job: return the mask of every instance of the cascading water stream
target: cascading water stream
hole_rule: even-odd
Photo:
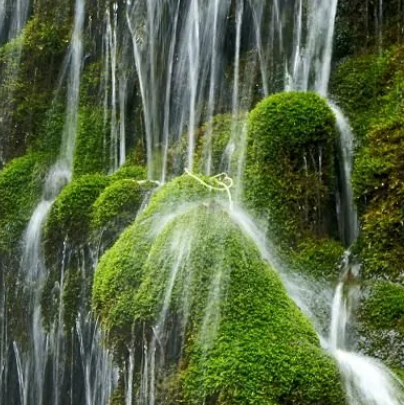
[[[67,62],[69,67],[66,115],[59,158],[49,171],[45,182],[42,199],[32,215],[23,240],[24,251],[21,263],[21,269],[25,285],[30,295],[31,322],[28,332],[30,345],[27,349],[20,347],[17,341],[13,342],[19,378],[22,405],[35,404],[42,405],[44,401],[47,369],[51,366],[53,371],[52,397],[52,404],[57,405],[64,403],[62,389],[65,376],[66,346],[63,315],[64,264],[62,262],[61,277],[57,285],[60,305],[57,319],[49,332],[44,330],[41,309],[41,297],[44,280],[47,274],[42,248],[42,230],[53,203],[62,189],[71,180],[78,118],[78,111],[83,53],[83,33],[85,13],[85,0],[76,0],[75,13],[75,20]],[[115,378],[110,354],[100,347],[99,333],[87,316],[80,316],[77,322],[77,331],[85,378],[84,382],[86,405],[105,404],[109,401]],[[92,330],[93,337],[90,341],[89,351],[87,351],[88,344],[82,338]]]
[[[346,390],[347,398],[350,404],[355,405],[402,405],[404,400],[404,386],[400,380],[381,362],[375,359],[347,350],[346,343],[346,329],[350,316],[351,310],[350,295],[355,294],[351,287],[341,282],[337,287],[332,306],[332,316],[329,340],[328,343],[328,349],[338,363]]]

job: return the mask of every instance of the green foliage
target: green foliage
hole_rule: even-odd
[[[106,130],[103,123],[103,109],[92,106],[90,107],[81,107],[79,111],[78,126],[73,169],[74,176],[79,176],[84,174],[105,173],[108,168],[108,156],[109,156],[106,139]]]
[[[306,236],[312,237],[314,235],[324,237],[335,231],[335,195],[335,161],[334,152],[336,139],[335,118],[325,100],[313,93],[297,93],[292,92],[275,94],[261,101],[249,115],[248,144],[245,180],[245,192],[248,205],[267,221],[271,233],[281,240],[292,244]]]
[[[7,252],[15,248],[19,239],[20,238],[41,195],[42,187],[42,181],[46,172],[47,162],[45,155],[35,153],[31,153],[19,158],[12,160],[0,173],[0,249]]]
[[[105,176],[99,175],[86,175],[80,177],[65,187],[59,195],[52,207],[45,228],[45,235],[47,251],[51,254],[56,244],[65,238],[77,245],[85,242],[88,235],[92,210],[92,205],[101,193],[109,183],[109,179]]]
[[[402,206],[404,195],[404,120],[394,118],[380,123],[371,130],[365,140],[365,145],[359,153],[356,159],[353,180],[354,189],[358,204],[362,229],[356,248],[363,263],[363,274],[368,277],[388,278],[394,280],[399,278],[403,271],[404,255],[404,235],[403,230],[404,212]]]

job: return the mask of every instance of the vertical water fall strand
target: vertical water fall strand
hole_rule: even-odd
[[[381,362],[375,359],[346,350],[346,329],[350,315],[351,309],[350,301],[355,291],[346,291],[349,287],[340,282],[336,290],[332,306],[332,316],[329,340],[329,350],[336,360],[340,369],[345,388],[349,405],[367,404],[378,405],[402,405],[404,400],[404,387],[401,381]]]
[[[83,58],[83,43],[82,39],[85,16],[85,0],[76,0],[75,9],[75,17],[74,26],[70,48],[70,68],[68,82],[67,99],[66,116],[60,158],[60,163],[70,171],[72,171],[78,119],[78,110],[80,94],[80,87]]]

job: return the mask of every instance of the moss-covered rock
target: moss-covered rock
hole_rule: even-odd
[[[104,127],[103,110],[97,107],[92,106],[90,107],[81,107],[79,111],[77,136],[74,157],[74,161],[73,172],[75,176],[87,174],[104,173],[108,172],[109,154],[106,132],[106,128]]]
[[[28,22],[19,36],[3,46],[0,51],[1,91],[1,108],[5,112],[0,127],[3,134],[2,145],[6,160],[10,158],[24,154],[28,147],[35,147],[39,145],[46,148],[48,152],[52,152],[52,148],[55,144],[54,134],[49,134],[43,130],[49,117],[48,113],[55,99],[53,92],[58,83],[59,75],[59,70],[69,43],[70,27],[69,9],[72,5],[68,4],[66,6],[50,7],[45,14],[36,14]],[[50,135],[50,143],[45,140]],[[60,141],[59,137],[56,137],[56,142]],[[63,89],[59,92],[63,94]]]
[[[399,284],[383,281],[367,283],[358,313],[359,313],[359,331],[364,337],[361,348],[366,354],[377,357],[385,362],[392,367],[402,367],[404,360],[403,350],[404,324],[404,288]]]
[[[237,175],[238,163],[242,150],[243,135],[245,137],[247,114],[241,114],[237,116],[230,114],[218,114],[213,117],[211,122],[204,123],[198,130],[198,143],[195,155],[195,166],[198,171],[214,174],[218,174],[224,172],[233,177]]]
[[[219,193],[211,190],[190,176],[184,175],[163,186],[152,198],[147,208],[137,219],[135,223],[125,230],[113,247],[103,255],[96,269],[93,291],[93,307],[95,311],[109,330],[116,328],[123,328],[130,333],[133,322],[133,309],[124,305],[127,299],[132,297],[139,285],[142,277],[142,269],[154,241],[160,228],[165,226],[171,215],[180,210],[185,209],[186,205],[198,202],[208,201]],[[216,184],[207,178],[201,177],[207,183]],[[122,333],[119,339],[129,338]]]
[[[261,101],[249,115],[248,144],[245,179],[244,184],[247,203],[261,216],[265,218],[271,233],[279,239],[293,243],[306,236],[316,236],[323,237],[335,233],[335,191],[336,187],[335,160],[335,148],[336,140],[335,117],[324,99],[313,93],[297,93],[291,92],[273,95]]]
[[[147,171],[145,167],[143,166],[133,165],[129,164],[125,164],[114,173],[110,176],[111,181],[113,181],[125,179],[131,179],[139,181],[146,180],[147,178]]]
[[[16,248],[19,240],[42,193],[42,182],[46,172],[47,162],[47,157],[41,154],[31,153],[13,160],[0,172],[0,248],[4,252],[8,252],[12,249]]]
[[[219,204],[203,204],[173,218],[159,233],[144,256],[142,268],[132,266],[132,272],[122,281],[122,272],[119,278],[126,291],[119,290],[120,300],[111,295],[111,290],[101,280],[117,270],[111,255],[97,270],[95,288],[103,287],[103,295],[113,303],[108,309],[116,323],[117,317],[148,325],[159,324],[154,330],[172,338],[165,342],[170,353],[165,361],[169,370],[170,390],[191,405],[206,401],[217,404],[235,403],[239,404],[324,403],[340,404],[344,402],[337,370],[332,360],[321,351],[315,332],[308,321],[287,295],[278,275],[263,262],[255,245],[238,227]],[[180,333],[174,322],[184,327],[186,348],[180,357],[173,355],[172,347],[179,339],[171,334]],[[128,234],[118,242],[122,253],[124,240],[132,245],[132,250],[142,249],[141,240],[132,239]],[[180,378],[173,378],[173,361],[176,366]],[[97,302],[100,291],[93,290],[93,297]],[[158,387],[162,389],[168,385],[163,381]],[[178,389],[172,389],[173,380]]]
[[[404,46],[395,46],[381,54],[377,53],[354,56],[342,62],[334,71],[331,82],[331,91],[342,109],[349,119],[357,139],[359,146],[369,130],[381,120],[402,115],[402,104],[404,92]]]
[[[103,191],[97,199],[93,206],[92,223],[92,227],[97,228],[115,226],[124,229],[130,222],[134,220],[147,192],[151,191],[156,185],[150,182],[140,182],[133,179],[123,179],[114,182]]]
[[[404,143],[404,120],[395,118],[383,122],[373,128],[366,137],[365,144],[356,159],[353,177],[353,182],[355,194],[358,204],[362,228],[356,248],[363,263],[363,275],[368,278],[378,278],[396,280],[401,280],[404,260],[404,230],[403,226],[404,214],[402,203],[404,196],[404,157],[403,153]]]
[[[345,250],[341,243],[331,239],[306,239],[300,243],[296,250],[291,251],[289,260],[291,260],[293,266],[297,271],[308,274],[316,279],[326,279],[334,281],[338,278],[340,270],[341,261]]]
[[[78,245],[85,242],[89,232],[92,209],[92,205],[109,183],[109,179],[105,176],[101,175],[86,175],[78,178],[63,189],[53,205],[45,227],[45,234],[46,244],[49,248],[50,255],[54,249],[55,244],[66,238],[69,241]]]

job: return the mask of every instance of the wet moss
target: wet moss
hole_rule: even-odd
[[[353,179],[354,190],[357,201],[362,227],[356,249],[363,263],[363,275],[367,278],[380,278],[394,280],[400,280],[403,269],[404,257],[404,235],[403,230],[404,212],[402,208],[402,202],[404,195],[404,168],[403,164],[404,160],[403,152],[404,144],[404,120],[392,118],[377,125],[370,131],[365,139],[365,144],[356,157]]]
[[[76,245],[79,245],[86,242],[90,225],[92,206],[95,201],[109,183],[109,179],[105,176],[101,175],[86,175],[80,177],[65,187],[59,195],[52,207],[45,228],[45,238],[47,251],[51,257],[55,244],[61,243],[65,238]]]
[[[247,159],[244,184],[247,204],[265,220],[271,234],[279,240],[294,244],[306,237],[324,237],[335,234],[335,200],[336,178],[335,148],[336,140],[335,117],[324,99],[313,93],[297,93],[291,92],[273,95],[261,101],[249,115]]]
[[[52,6],[47,14],[35,14],[27,23],[20,36],[3,46],[0,51],[0,69],[2,73],[1,100],[1,108],[6,112],[1,124],[1,130],[6,136],[2,141],[6,159],[24,154],[28,148],[40,144],[46,147],[48,134],[44,129],[54,98],[53,89],[57,86],[60,64],[61,66],[69,42],[70,28],[70,19],[65,17],[62,6],[57,12]],[[51,152],[52,143],[46,151]]]
[[[147,193],[154,189],[156,184],[149,182],[141,183],[133,179],[123,179],[114,182],[102,192],[93,205],[92,224],[92,228],[109,228],[112,226],[122,229],[126,228],[136,217],[138,211]]]
[[[103,110],[98,107],[91,106],[89,107],[81,107],[79,110],[77,135],[74,158],[73,172],[74,176],[80,176],[86,174],[96,174],[94,173],[106,174],[108,170],[109,154],[106,130],[103,118]]]
[[[243,114],[236,116],[229,114],[218,114],[213,117],[211,122],[204,123],[198,130],[198,145],[195,154],[195,164],[199,171],[214,174],[225,172],[231,176],[237,175],[238,161],[242,152],[240,149],[244,134],[245,136],[247,115]],[[206,162],[210,162],[210,167],[206,167]]]
[[[119,341],[131,338],[131,333],[133,322],[133,309],[130,303],[126,303],[131,300],[141,281],[142,275],[142,269],[155,239],[157,230],[165,225],[165,221],[169,220],[171,215],[188,204],[209,200],[218,194],[210,190],[190,176],[184,175],[163,186],[152,198],[148,206],[142,214],[136,219],[135,223],[125,230],[117,241],[102,257],[96,270],[92,295],[92,303],[94,311],[101,319],[104,325],[109,330],[111,338]],[[210,183],[209,178],[201,178]]]
[[[340,242],[330,239],[306,239],[300,243],[297,249],[290,252],[289,260],[291,261],[291,265],[299,272],[308,274],[316,279],[326,279],[334,281],[339,277],[341,260],[345,250]]]
[[[10,252],[17,247],[19,240],[42,193],[42,182],[45,175],[48,161],[46,155],[35,153],[31,153],[13,160],[0,171],[0,247],[5,252]]]

